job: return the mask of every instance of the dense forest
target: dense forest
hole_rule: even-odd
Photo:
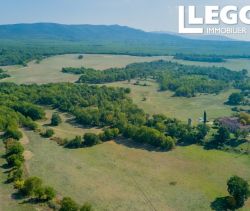
[[[61,54],[78,53],[120,54],[144,56],[165,55],[175,55],[182,52],[184,58],[217,62],[221,59],[230,58],[250,58],[249,50],[250,46],[247,42],[234,41],[228,42],[200,40],[196,40],[188,39],[174,35],[168,34],[144,32],[144,31],[116,25],[110,26],[78,25],[64,25],[48,23],[39,23],[37,24],[26,24],[4,25],[0,26],[0,65],[11,65],[15,64],[24,65],[28,62],[35,59],[40,59],[48,56]],[[198,57],[193,54],[199,54],[204,56]]]
[[[95,70],[82,67],[83,68],[76,68],[70,67],[61,69],[63,73],[81,74],[78,83],[84,83],[97,84],[108,83],[118,81],[122,81],[140,78],[142,79],[151,78],[157,81],[160,85],[160,91],[169,90],[174,91],[176,96],[192,97],[199,93],[218,93],[223,90],[232,86],[243,89],[248,79],[247,72],[245,69],[240,72],[232,71],[223,67],[203,67],[199,66],[183,65],[177,63],[160,60],[158,61],[132,64],[128,65],[124,68],[113,68],[102,71]]]
[[[174,57],[174,59],[181,60],[193,61],[202,62],[206,62],[219,63],[227,61],[221,57],[219,57],[215,55],[196,55],[198,54],[190,55],[180,54],[176,54]]]

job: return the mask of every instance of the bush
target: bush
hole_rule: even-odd
[[[21,190],[23,188],[24,184],[24,180],[22,179],[18,180],[16,180],[14,184],[14,188],[18,190]]]
[[[8,176],[8,180],[9,182],[13,182],[21,180],[23,175],[23,171],[22,168],[17,168],[13,169],[13,170],[9,172]]]
[[[15,141],[13,143],[7,147],[6,145],[6,152],[7,156],[9,156],[15,154],[23,154],[24,150],[24,148],[19,142]]]
[[[42,184],[42,180],[40,178],[34,177],[29,177],[31,178],[27,178],[24,182],[23,188],[21,189],[21,193],[26,196],[31,196],[35,195],[36,192],[40,189]]]
[[[61,118],[58,113],[53,113],[51,120],[51,125],[53,126],[57,126],[62,122]]]
[[[69,197],[64,197],[62,201],[61,202],[61,206],[60,211],[76,211],[78,210],[78,206],[76,202],[72,199]]]
[[[80,211],[93,211],[92,205],[89,203],[88,202],[84,203],[84,204],[80,209]]]
[[[18,140],[20,140],[22,137],[23,136],[21,132],[16,129],[12,128],[7,128],[6,132],[5,133],[5,137],[8,138],[12,138]]]
[[[238,208],[243,207],[246,200],[248,199],[250,191],[249,184],[243,179],[237,176],[234,176],[230,178],[227,183],[228,189],[229,194],[234,198],[236,203],[236,207],[233,208]]]
[[[54,131],[51,129],[46,129],[46,131],[41,133],[41,135],[45,138],[49,138],[53,136],[54,135]]]
[[[83,143],[83,141],[81,137],[80,136],[76,136],[73,140],[69,141],[65,146],[67,148],[73,148],[71,149],[75,148],[79,148],[82,147]]]
[[[24,162],[24,158],[22,154],[15,154],[8,156],[6,159],[7,162],[10,167],[17,167],[17,168],[21,167],[23,162]]]
[[[84,146],[87,146],[88,147],[96,145],[100,143],[100,141],[99,136],[93,133],[86,133],[84,136],[84,143],[83,141]]]
[[[111,129],[105,129],[103,133],[100,135],[100,139],[103,141],[107,141],[111,140],[115,138],[119,135],[119,130],[118,128],[115,128]]]
[[[56,191],[53,188],[48,186],[49,187],[40,187],[35,191],[35,195],[39,200],[44,201],[49,201],[53,199],[56,195]]]

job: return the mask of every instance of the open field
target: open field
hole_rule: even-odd
[[[28,67],[12,66],[4,67],[5,71],[6,69],[11,76],[12,77],[1,81],[7,81],[19,83],[37,83],[39,84],[44,83],[67,82],[74,82],[80,77],[78,75],[65,74],[61,72],[62,67],[80,67],[82,66],[89,67],[101,70],[113,67],[123,67],[130,63],[150,61],[162,59],[164,57],[137,57],[133,56],[113,55],[84,55],[84,58],[81,60],[78,59],[78,54],[71,54],[69,55],[62,55],[50,57],[43,60],[37,65],[35,61],[28,63]]]
[[[250,74],[250,59],[227,59],[226,62],[219,63],[205,62],[188,61],[182,60],[177,60],[172,58],[174,57],[166,57],[166,59],[170,61],[174,61],[185,65],[190,65],[205,66],[209,66],[224,67],[232,70],[239,71],[243,69],[245,69],[249,70],[249,76]]]
[[[226,182],[229,177],[235,174],[241,176],[250,181],[250,169],[249,167],[250,157],[236,154],[213,150],[207,151],[198,146],[182,147],[178,147],[174,150],[170,152],[155,152],[141,146],[135,145],[131,142],[124,140],[108,142],[91,148],[72,150],[66,149],[51,141],[43,139],[38,135],[32,132],[25,132],[29,138],[29,144],[25,146],[35,155],[27,163],[31,175],[35,175],[41,177],[47,184],[51,185],[57,189],[60,195],[71,196],[80,203],[87,201],[93,203],[96,210],[162,210],[183,210],[211,210],[210,204],[217,197],[222,197],[227,195],[226,188]],[[250,210],[250,202],[248,202],[246,207],[242,210]]]
[[[86,133],[100,133],[102,130],[98,128],[84,128],[81,126],[73,122],[73,118],[70,114],[64,113],[59,113],[60,116],[62,120],[62,122],[60,125],[56,126],[50,126],[52,114],[56,110],[46,109],[46,120],[41,120],[37,122],[40,126],[44,127],[48,127],[54,130],[55,134],[54,136],[57,137],[71,139],[75,138],[75,136],[83,136],[85,132]]]
[[[172,56],[140,57],[136,56],[114,55],[103,55],[93,54],[85,55],[83,59],[81,60],[78,59],[78,54],[68,54],[64,55],[53,56],[42,60],[38,65],[35,61],[28,63],[28,67],[16,66],[11,66],[3,67],[3,69],[7,70],[11,77],[0,81],[7,81],[19,83],[35,83],[42,84],[40,83],[67,82],[72,82],[76,81],[80,77],[77,75],[67,74],[63,74],[61,71],[62,67],[79,67],[83,66],[85,67],[89,67],[101,70],[113,67],[123,67],[131,63],[140,62],[147,62],[162,59],[170,61],[178,62],[184,64],[192,65],[209,66],[222,66],[238,71],[244,69],[244,68],[250,70],[250,64],[249,59],[231,59],[226,61],[228,62],[220,63],[194,62],[181,60],[174,60]]]
[[[131,88],[131,93],[130,95],[133,100],[133,102],[150,114],[157,114],[162,113],[167,115],[167,116],[176,118],[184,121],[188,121],[188,118],[192,118],[194,123],[197,123],[199,117],[202,117],[205,109],[208,115],[208,119],[211,120],[223,116],[229,116],[232,114],[231,107],[224,104],[227,100],[229,95],[236,90],[228,90],[217,95],[212,94],[204,95],[204,94],[193,98],[177,97],[172,97],[173,93],[168,91],[160,92],[158,90],[158,86],[156,83],[148,81],[144,82],[149,86],[142,86],[134,85],[132,80],[132,83],[124,82],[118,82],[107,84],[105,84],[109,86],[120,87],[127,87]],[[144,84],[143,80],[140,84]]]

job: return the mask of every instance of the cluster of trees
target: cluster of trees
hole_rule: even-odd
[[[81,67],[81,68],[68,67],[66,68],[62,68],[62,72],[64,73],[77,74],[75,75],[84,74],[91,74],[89,73],[93,71],[93,72],[97,71],[97,70],[90,68]]]
[[[227,208],[234,210],[243,207],[245,203],[250,195],[250,188],[248,182],[242,178],[237,176],[233,176],[228,180],[227,185],[228,188],[227,189],[230,195],[227,199]]]
[[[15,182],[21,180],[23,176],[23,165],[24,159],[23,155],[24,149],[23,147],[18,141],[14,139],[9,138],[4,140],[5,146],[6,151],[5,158],[10,169],[9,173],[8,174],[8,182]]]
[[[0,103],[6,107],[0,115],[0,127],[12,138],[13,134],[18,133],[18,127],[28,123],[32,126],[33,121],[44,117],[44,110],[38,105],[44,105],[51,106],[55,109],[72,114],[77,122],[85,126],[90,126],[107,127],[101,135],[89,134],[85,134],[84,138],[77,137],[69,143],[68,147],[82,147],[89,146],[113,139],[120,135],[127,137],[139,142],[143,142],[166,150],[172,149],[176,143],[198,143],[206,134],[207,129],[200,126],[192,127],[173,119],[169,119],[163,115],[156,115],[151,118],[141,109],[134,105],[131,100],[126,94],[131,90],[120,88],[114,88],[91,86],[84,84],[74,84],[66,83],[39,85],[17,85],[10,83],[0,83]],[[52,124],[56,125],[60,123],[59,115],[55,113],[52,118]],[[40,134],[46,137],[51,137],[54,130],[48,129]],[[14,128],[12,132],[7,129]]]
[[[0,68],[0,80],[6,78],[10,77],[10,75],[6,73],[5,72],[4,70]]]
[[[73,148],[90,147],[99,144],[106,141],[109,141],[116,138],[120,135],[120,132],[118,128],[105,128],[103,132],[98,135],[93,133],[85,133],[83,137],[79,136],[77,136],[73,139],[69,141],[67,140],[64,141],[64,146],[68,148]]]
[[[233,71],[223,67],[205,67],[188,65],[184,65],[172,62],[160,60],[151,62],[137,63],[128,65],[124,68],[113,68],[102,71],[95,70],[82,67],[80,68],[72,68],[74,67],[63,68],[62,71],[66,73],[81,74],[78,83],[86,83],[97,84],[128,80],[139,78],[146,79],[149,77],[157,80],[162,90],[170,90],[175,92],[177,96],[193,97],[196,93],[217,93],[231,86],[239,87],[248,78],[246,69],[239,72]]]
[[[72,198],[68,197],[64,197],[61,202],[61,209],[60,207],[59,211],[80,211],[78,210],[83,211],[92,211],[94,210],[91,204],[87,202],[86,202],[80,207]]]
[[[186,76],[174,77],[173,75],[167,74],[163,74],[159,77],[158,81],[160,84],[160,90],[164,91],[166,90],[170,90],[174,92],[175,92],[175,96],[189,97],[193,97],[198,93],[214,93],[218,94],[221,91],[225,89],[229,86],[229,84],[221,80],[209,79],[207,77],[201,76]]]
[[[206,62],[217,63],[226,62],[224,61],[226,60],[221,57],[219,57],[215,55],[202,55],[194,54],[192,55],[188,54],[190,55],[182,54],[176,54],[174,57],[174,59],[181,60],[193,61],[202,62]]]

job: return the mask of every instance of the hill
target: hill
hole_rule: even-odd
[[[34,24],[26,24],[0,25],[0,52],[1,56],[0,61],[0,65],[23,64],[30,60],[57,54],[76,53],[126,54],[131,55],[149,56],[158,55],[174,55],[178,53],[187,54],[216,55],[227,57],[234,57],[239,58],[246,57],[250,57],[249,49],[250,47],[250,42],[231,41],[199,40],[190,39],[172,34],[153,33],[131,28],[125,26],[113,25],[108,26],[102,25],[66,25],[50,23],[36,23]]]

